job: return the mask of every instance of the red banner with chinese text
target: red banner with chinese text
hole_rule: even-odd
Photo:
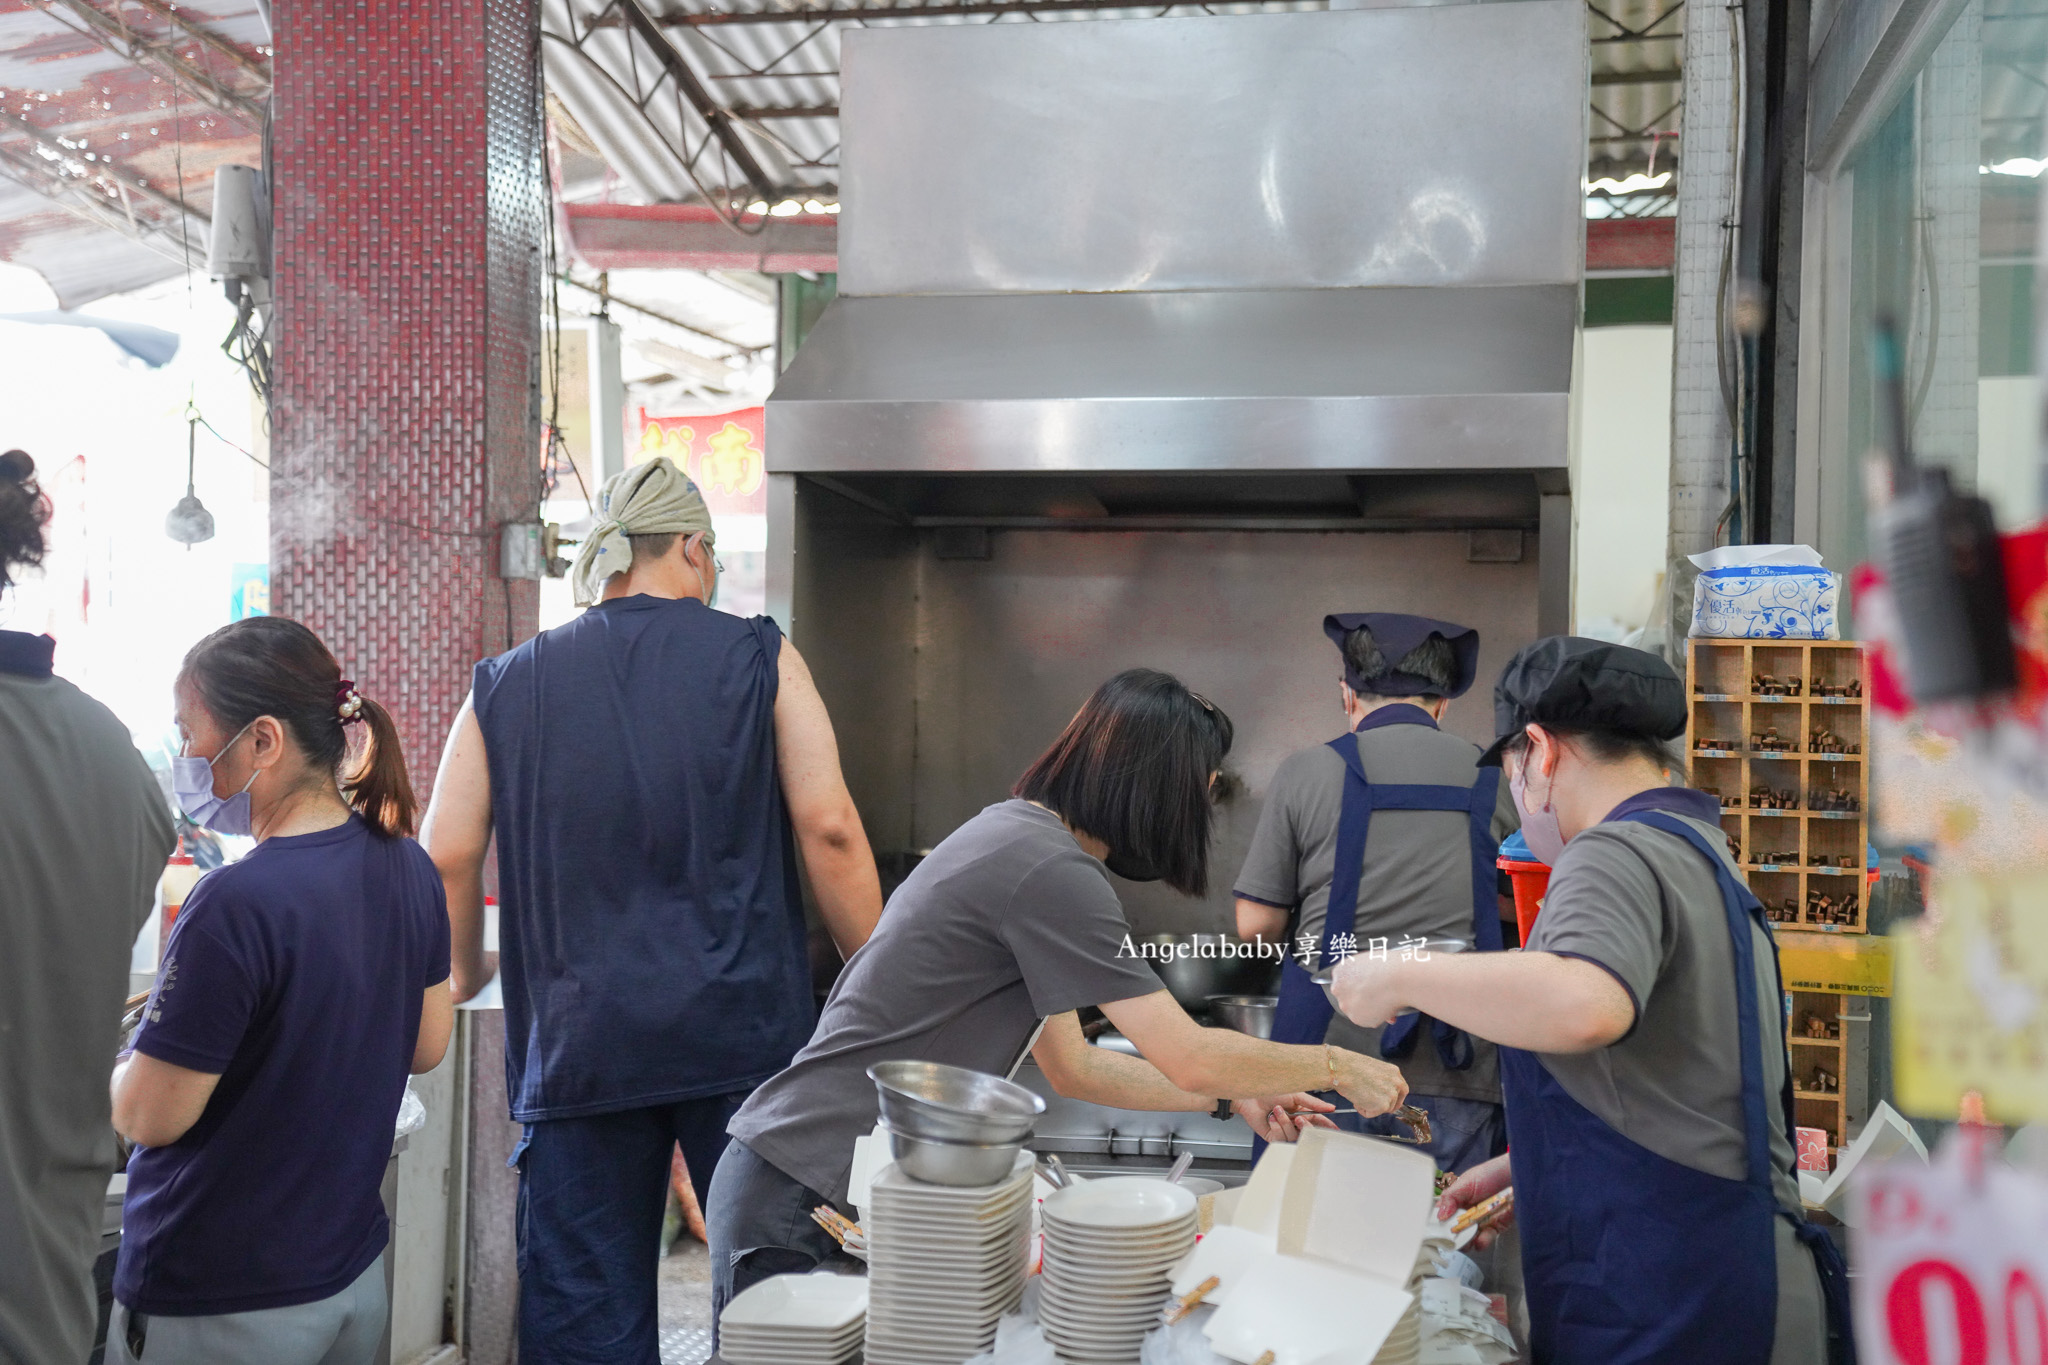
[[[656,417],[639,408],[639,441],[631,459],[632,464],[666,455],[698,484],[714,517],[731,514],[766,515],[764,409],[758,407],[708,416]]]

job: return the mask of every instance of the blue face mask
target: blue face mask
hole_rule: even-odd
[[[196,824],[223,835],[251,835],[253,831],[250,789],[258,773],[253,772],[242,790],[227,798],[214,795],[213,765],[248,731],[246,726],[211,759],[194,756],[180,756],[172,759],[172,782],[174,795],[185,815]]]

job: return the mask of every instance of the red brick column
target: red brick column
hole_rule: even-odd
[[[277,333],[271,488],[273,611],[307,622],[335,649],[347,671],[396,715],[417,785],[429,784],[443,737],[467,689],[471,665],[533,632],[537,587],[498,579],[497,526],[536,513],[539,493],[538,344],[543,204],[535,74],[537,12],[531,0],[417,4],[396,0],[295,0],[276,6],[275,184]]]
[[[498,526],[536,515],[539,496],[539,316],[544,210],[536,69],[538,29],[536,0],[282,0],[276,5],[274,122],[276,342],[271,445],[272,609],[317,629],[362,688],[394,712],[423,799],[475,662],[533,633],[538,585],[498,579]],[[466,1266],[460,1331],[469,1365],[501,1365],[511,1359],[516,1282],[512,1254],[513,1177],[503,1163],[518,1129],[508,1123],[504,1084],[502,1014],[466,1014],[459,1074],[468,1076]]]

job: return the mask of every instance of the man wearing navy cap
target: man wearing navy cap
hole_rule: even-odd
[[[1431,1113],[1431,1152],[1442,1170],[1463,1171],[1505,1149],[1498,1061],[1493,1046],[1425,1016],[1410,1014],[1385,1027],[1362,1028],[1336,1013],[1326,992],[1310,978],[1352,953],[1398,956],[1437,951],[1449,940],[1486,950],[1503,947],[1494,852],[1517,823],[1511,795],[1495,769],[1478,767],[1479,747],[1437,728],[1449,702],[1470,689],[1476,670],[1480,638],[1471,628],[1412,615],[1349,612],[1324,618],[1324,631],[1341,652],[1344,669],[1340,692],[1348,734],[1288,757],[1275,776],[1235,891],[1239,934],[1284,944],[1288,950],[1273,1038],[1290,1043],[1329,1043],[1396,1062],[1410,1086],[1409,1102]],[[1364,1120],[1363,1131],[1399,1136],[1406,1131],[1389,1118]]]

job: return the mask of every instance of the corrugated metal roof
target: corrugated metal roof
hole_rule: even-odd
[[[241,107],[219,108],[155,70],[143,69],[116,51],[125,32],[161,50],[160,62],[182,63],[217,90],[216,101],[238,106],[258,102],[268,90],[268,32],[254,0],[219,0],[176,6],[174,23],[137,4],[102,8],[88,0],[62,0],[46,6],[27,0],[0,0],[0,257],[34,268],[48,280],[65,308],[181,273],[186,249],[203,258],[213,173],[221,163],[260,163],[260,128]],[[225,50],[179,32],[179,22],[225,45]],[[94,15],[107,27],[96,35]]]

